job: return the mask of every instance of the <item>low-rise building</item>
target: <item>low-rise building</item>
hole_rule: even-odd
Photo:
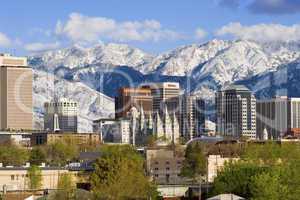
[[[58,141],[65,141],[63,140],[79,145],[86,144],[90,145],[95,144],[99,144],[100,142],[100,135],[96,133],[68,133],[46,132],[43,132],[39,133],[33,133],[31,136],[31,144],[32,146],[45,144],[54,143]]]
[[[3,190],[10,191],[17,191],[30,189],[29,186],[30,181],[28,177],[28,167],[0,167],[0,190],[3,191]],[[59,178],[62,174],[69,173],[68,169],[53,167],[42,167],[41,170],[42,182],[41,186],[42,185],[40,189],[57,189],[57,186]]]
[[[14,132],[2,131],[4,132],[0,132],[0,144],[6,144],[8,143],[13,144],[19,146],[25,147],[29,147],[30,145],[30,141],[31,133],[27,132]]]
[[[47,166],[44,162],[39,166],[41,174],[41,184],[39,188],[36,188],[36,190],[52,190],[59,189],[58,184],[60,179],[63,175],[68,174],[72,180],[72,181],[77,188],[85,189],[89,189],[90,185],[89,180],[90,174],[93,170],[92,165],[85,165],[84,163],[80,163],[80,165],[75,167],[70,165],[63,167],[59,167]],[[28,175],[29,170],[31,165],[27,163],[23,166],[4,166],[0,162],[0,192],[4,193],[7,192],[18,192],[22,191],[31,190],[30,185],[30,179]]]
[[[93,131],[99,134],[103,142],[113,143],[130,144],[131,144],[133,139],[132,140],[131,121],[128,119],[101,119],[93,121]]]
[[[184,178],[180,177],[179,174],[180,174],[184,158],[184,154],[183,152],[175,151],[171,149],[165,148],[159,147],[161,148],[155,148],[147,149],[146,152],[147,172],[151,177],[157,184],[179,184],[183,182],[184,182]]]
[[[229,158],[221,157],[221,155],[209,155],[207,159],[208,159],[207,176],[208,182],[213,182],[214,179],[217,175],[220,170],[222,170],[225,164],[225,163],[233,161],[233,162],[239,160],[239,158]]]

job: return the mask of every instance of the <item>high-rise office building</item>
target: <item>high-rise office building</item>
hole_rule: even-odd
[[[152,112],[152,100],[151,89],[146,87],[143,87],[139,88],[121,88],[117,97],[115,97],[115,116],[117,119],[127,117],[127,115],[131,108],[134,107],[138,108],[138,110],[141,110],[141,106],[146,116],[149,116]]]
[[[153,112],[155,113],[156,111],[160,112],[160,113],[164,111],[164,107],[167,106],[168,110],[170,113],[174,112],[178,113],[179,106],[179,102],[180,88],[179,83],[175,82],[163,82],[161,83],[153,83],[149,85],[151,89],[151,93],[153,97]]]
[[[196,96],[192,95],[185,95],[187,94],[180,96],[179,100],[180,108],[180,133],[181,131],[183,137],[187,139],[191,139],[194,137],[198,136],[203,132],[203,128],[205,123],[205,101],[200,98]]]
[[[27,64],[27,59],[24,57],[13,57],[7,54],[0,54],[0,95],[0,129],[13,129],[18,130],[23,129],[27,129],[31,130],[33,128],[32,93],[32,70]]]
[[[300,128],[300,98],[289,98],[286,96],[279,96],[271,99],[261,100],[257,100],[257,135],[260,139],[264,138],[263,134],[265,130],[268,136],[268,139],[275,139],[280,138],[287,134],[291,130]]]
[[[221,90],[216,93],[216,105],[217,129],[217,133],[224,136],[237,137],[245,136],[252,139],[256,139],[256,99],[249,89],[242,85],[233,85],[228,87],[224,90]]]
[[[77,119],[78,111],[78,106],[77,102],[72,101],[65,98],[61,98],[60,100],[51,101],[44,104],[45,111],[44,118],[44,129],[47,130],[53,131],[72,132],[77,132],[77,127],[78,123]]]

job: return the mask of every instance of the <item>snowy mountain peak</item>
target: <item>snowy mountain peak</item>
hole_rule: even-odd
[[[74,45],[70,47],[57,50],[49,51],[42,54],[30,57],[31,65],[36,68],[43,69],[47,68],[51,71],[58,67],[62,66],[71,69],[89,66],[92,65],[98,65],[100,64],[116,66],[124,65],[128,66],[137,67],[144,64],[148,62],[152,59],[152,55],[146,53],[136,48],[129,47],[128,45],[120,44],[108,43],[110,44],[98,44],[94,47],[86,48],[79,45]]]

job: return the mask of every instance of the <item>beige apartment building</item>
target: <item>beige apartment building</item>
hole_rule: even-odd
[[[171,149],[165,148],[157,148],[153,147],[155,148],[150,148],[146,150],[146,154],[147,172],[154,181],[158,184],[181,184],[185,182],[186,180],[187,179],[183,178],[179,175],[181,171],[182,166],[184,159],[184,153],[182,152],[177,152]]]
[[[226,163],[231,162],[235,162],[239,160],[239,158],[238,157],[234,158],[230,157],[223,157],[220,155],[209,155],[207,159],[207,181],[211,183],[213,182],[215,177],[217,177],[219,171],[223,170],[223,169]]]
[[[52,189],[58,189],[58,184],[61,177],[66,174],[70,175],[72,181],[76,186],[83,185],[89,185],[88,178],[91,173],[82,169],[68,169],[64,167],[58,167],[40,166],[41,172],[41,186],[39,189],[43,190],[46,189],[54,190]],[[7,191],[21,191],[30,189],[30,180],[28,176],[28,170],[30,166],[26,166],[17,167],[9,166],[6,167],[0,166],[0,192],[3,192],[4,188]]]
[[[13,57],[7,54],[0,54],[0,129],[10,129],[19,130],[23,129],[30,130],[32,129],[33,122],[32,101],[32,70],[27,64],[27,59],[24,57]]]
[[[0,191],[2,191],[4,187],[5,187],[7,191],[25,190],[30,188],[29,187],[28,168],[22,167],[1,167],[0,170],[0,177],[1,175],[0,184]],[[41,189],[57,189],[57,186],[59,178],[62,175],[70,172],[66,169],[58,168],[49,168],[45,167],[41,169],[42,182],[42,186]]]

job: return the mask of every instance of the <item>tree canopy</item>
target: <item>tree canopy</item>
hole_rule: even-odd
[[[12,144],[8,145],[1,145],[0,148],[0,162],[4,164],[2,165],[8,165],[19,166],[23,165],[27,162],[29,158],[29,154],[28,150],[24,149]]]
[[[185,159],[183,163],[183,166],[181,170],[181,176],[182,176],[195,179],[196,178],[200,178],[198,177],[203,176],[206,174],[207,166],[207,162],[203,146],[199,143],[194,143],[189,145],[188,145],[185,152]]]
[[[74,144],[65,142],[66,141],[60,141],[58,142],[52,143],[47,145],[43,147],[45,149],[47,156],[48,163],[49,163],[53,164],[51,165],[62,166],[73,160],[74,160],[78,157],[79,153],[78,147]]]
[[[46,162],[46,157],[47,157],[46,153],[44,149],[40,147],[35,147],[31,150],[29,160],[30,164],[35,165],[39,165],[44,162]]]
[[[234,193],[248,199],[259,200],[269,199],[271,200],[284,199],[288,200],[299,199],[300,193],[300,176],[299,172],[300,168],[300,147],[299,143],[282,143],[268,142],[264,144],[248,144],[245,148],[241,156],[240,162],[228,163],[223,170],[219,172],[213,183],[213,194],[226,193]]]
[[[95,166],[95,170],[91,176],[92,191],[96,194],[96,199],[107,199],[105,200],[113,199],[147,199],[150,197],[155,198],[157,194],[155,186],[151,183],[146,175],[143,167],[144,165],[144,161],[143,157],[130,146],[121,146],[106,146],[102,148],[102,156],[96,161]]]

